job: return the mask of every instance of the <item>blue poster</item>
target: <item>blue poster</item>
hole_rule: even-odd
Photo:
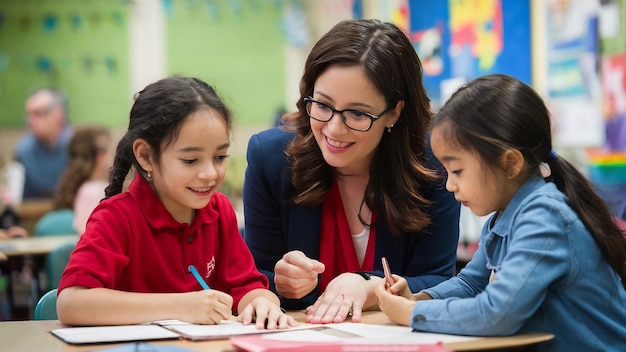
[[[441,82],[454,78],[469,80],[489,73],[503,73],[513,76],[530,85],[531,81],[531,58],[530,4],[529,0],[450,0],[446,1],[410,0],[410,37],[423,65],[425,87],[429,96],[435,105],[439,105],[441,97]]]

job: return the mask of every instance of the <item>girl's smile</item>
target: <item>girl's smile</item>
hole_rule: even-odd
[[[212,195],[213,188],[211,187],[207,188],[189,188],[191,191],[201,196],[208,196]]]

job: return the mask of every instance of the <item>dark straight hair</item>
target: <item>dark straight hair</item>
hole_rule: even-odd
[[[232,126],[232,120],[231,113],[213,87],[199,79],[191,77],[172,76],[150,84],[135,96],[135,101],[130,111],[129,128],[118,144],[108,187],[104,190],[107,198],[122,192],[125,179],[133,166],[145,177],[145,172],[139,164],[133,153],[133,145],[136,140],[142,139],[148,142],[158,164],[163,149],[176,139],[181,126],[185,119],[194,112],[203,109],[215,110],[224,121],[229,132]]]

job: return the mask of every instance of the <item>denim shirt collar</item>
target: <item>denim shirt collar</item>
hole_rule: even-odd
[[[540,175],[533,175],[522,185],[512,198],[504,210],[499,214],[494,214],[490,221],[491,232],[505,237],[512,227],[511,223],[520,205],[528,195],[532,193],[546,184],[546,182]],[[497,220],[494,226],[493,222],[497,217]]]

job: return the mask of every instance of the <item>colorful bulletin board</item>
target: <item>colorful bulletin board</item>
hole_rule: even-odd
[[[600,44],[600,50],[603,56],[607,55],[626,54],[626,0],[602,0],[600,3],[599,17],[600,21],[600,26],[599,30],[601,39]]]
[[[442,97],[441,92],[442,82],[455,78],[466,80],[490,73],[504,73],[515,77],[531,85],[531,36],[530,5],[529,0],[452,0],[446,1],[410,0],[410,36],[415,48],[423,63],[425,87],[433,103],[438,106]]]
[[[168,64],[168,71],[173,74],[195,75],[213,85],[235,114],[235,124],[253,124],[270,126],[278,109],[285,108],[285,71],[284,66],[285,34],[281,26],[282,20],[283,1],[258,1],[252,0],[230,1],[226,0],[204,1],[182,0],[165,0],[161,2],[166,16]]]
[[[13,127],[20,128],[25,126],[24,103],[29,92],[39,87],[56,87],[68,95],[70,118],[73,123],[97,121],[108,126],[119,126],[125,124],[131,99],[129,89],[127,22],[129,17],[129,1],[117,0],[97,0],[85,1],[63,0],[1,0],[0,5],[0,127]]]
[[[601,25],[600,35],[601,39],[600,43],[602,56],[601,61],[601,71],[602,91],[604,95],[604,103],[610,105],[604,108],[609,109],[608,113],[615,116],[606,116],[605,118],[621,117],[626,118],[626,0],[614,0],[607,1],[605,5],[607,13],[604,17],[601,7],[600,21],[604,21],[611,23],[608,25]],[[626,152],[626,140],[620,143]]]
[[[551,113],[552,121],[555,130],[553,135],[554,143],[560,147],[575,148],[596,147],[603,144],[604,136],[604,126],[602,116],[602,95],[599,72],[599,23],[596,3],[585,0],[573,0],[565,2],[546,2],[541,4],[546,20],[546,56],[547,60],[546,99]]]

